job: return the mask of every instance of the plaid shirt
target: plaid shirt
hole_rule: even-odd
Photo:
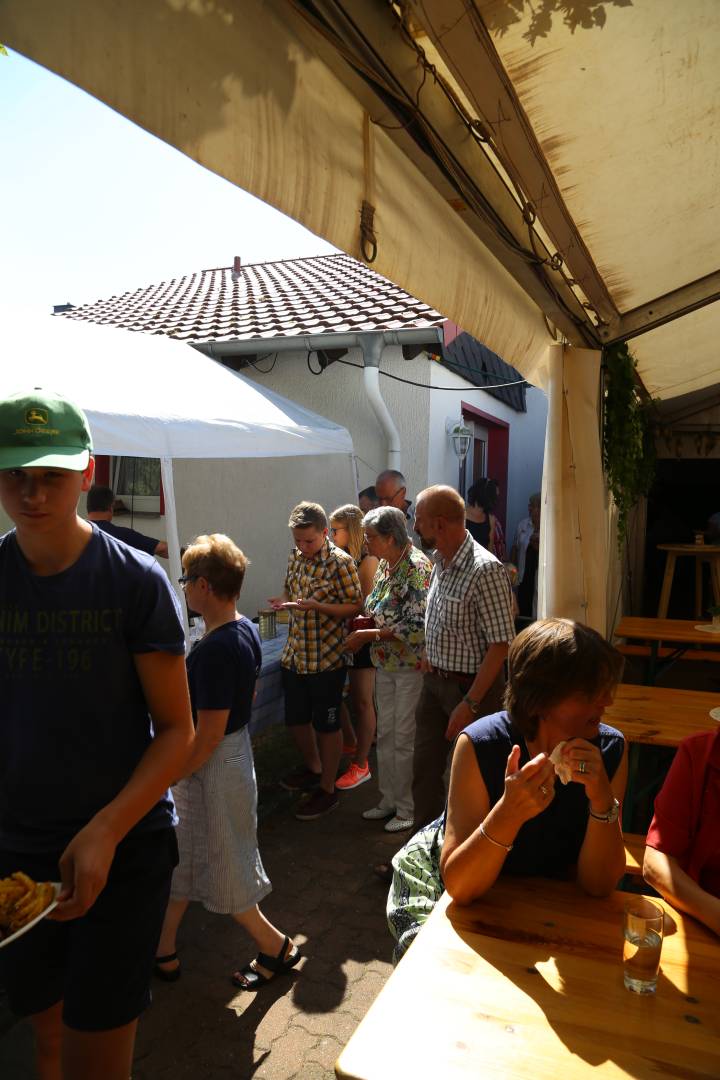
[[[467,532],[465,539],[451,561],[446,566],[439,557],[433,569],[426,610],[426,654],[431,665],[444,670],[472,674],[477,672],[491,644],[511,642],[515,635],[510,584],[506,571],[498,559],[474,541]]]
[[[290,556],[284,588],[289,600],[315,599],[321,602],[337,604],[358,603],[362,602],[362,593],[354,561],[351,556],[326,540],[316,556],[307,560],[296,548]],[[288,639],[281,658],[281,665],[300,674],[312,674],[341,667],[343,663],[346,618],[338,618],[313,610],[290,610]]]

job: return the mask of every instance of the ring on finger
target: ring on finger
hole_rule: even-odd
[[[581,774],[585,774],[587,770],[586,762],[584,759],[579,761],[577,768]]]
[[[540,784],[539,790],[542,794],[545,798],[548,794],[548,790],[545,785]]]

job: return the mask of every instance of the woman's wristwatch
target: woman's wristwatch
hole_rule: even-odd
[[[617,798],[613,798],[611,806],[605,813],[599,814],[596,813],[589,807],[589,815],[595,820],[604,823],[614,823],[618,820],[619,814],[619,802]]]

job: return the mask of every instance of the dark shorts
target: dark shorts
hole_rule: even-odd
[[[369,669],[374,667],[371,657],[371,649],[370,645],[365,645],[354,654],[352,664],[351,670],[358,670]]]
[[[46,919],[0,952],[0,981],[4,982],[11,1008],[21,1017],[39,1013],[63,1000],[63,1022],[70,1028],[83,1031],[102,1031],[124,1026],[138,1017],[151,1001],[149,982],[168,899],[173,869],[177,864],[177,846],[174,828],[165,828],[125,838],[118,846],[106,885],[91,909],[82,917],[63,924]],[[0,878],[21,869],[36,880],[59,880],[58,863],[60,853],[24,855],[3,850],[0,854]]]
[[[287,726],[297,726],[311,723],[317,732],[327,734],[339,731],[341,727],[340,712],[347,669],[343,666],[336,669],[310,674],[300,674],[288,669],[282,668],[282,682],[285,699],[285,721]]]

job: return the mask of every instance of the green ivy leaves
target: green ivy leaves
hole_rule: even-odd
[[[642,496],[647,494],[654,478],[655,462],[654,439],[649,420],[649,407],[643,403],[638,395],[636,377],[636,361],[625,343],[617,343],[603,350],[603,364],[605,371],[603,431],[603,464],[609,489],[618,508],[618,544],[621,548],[627,532],[628,514]]]

